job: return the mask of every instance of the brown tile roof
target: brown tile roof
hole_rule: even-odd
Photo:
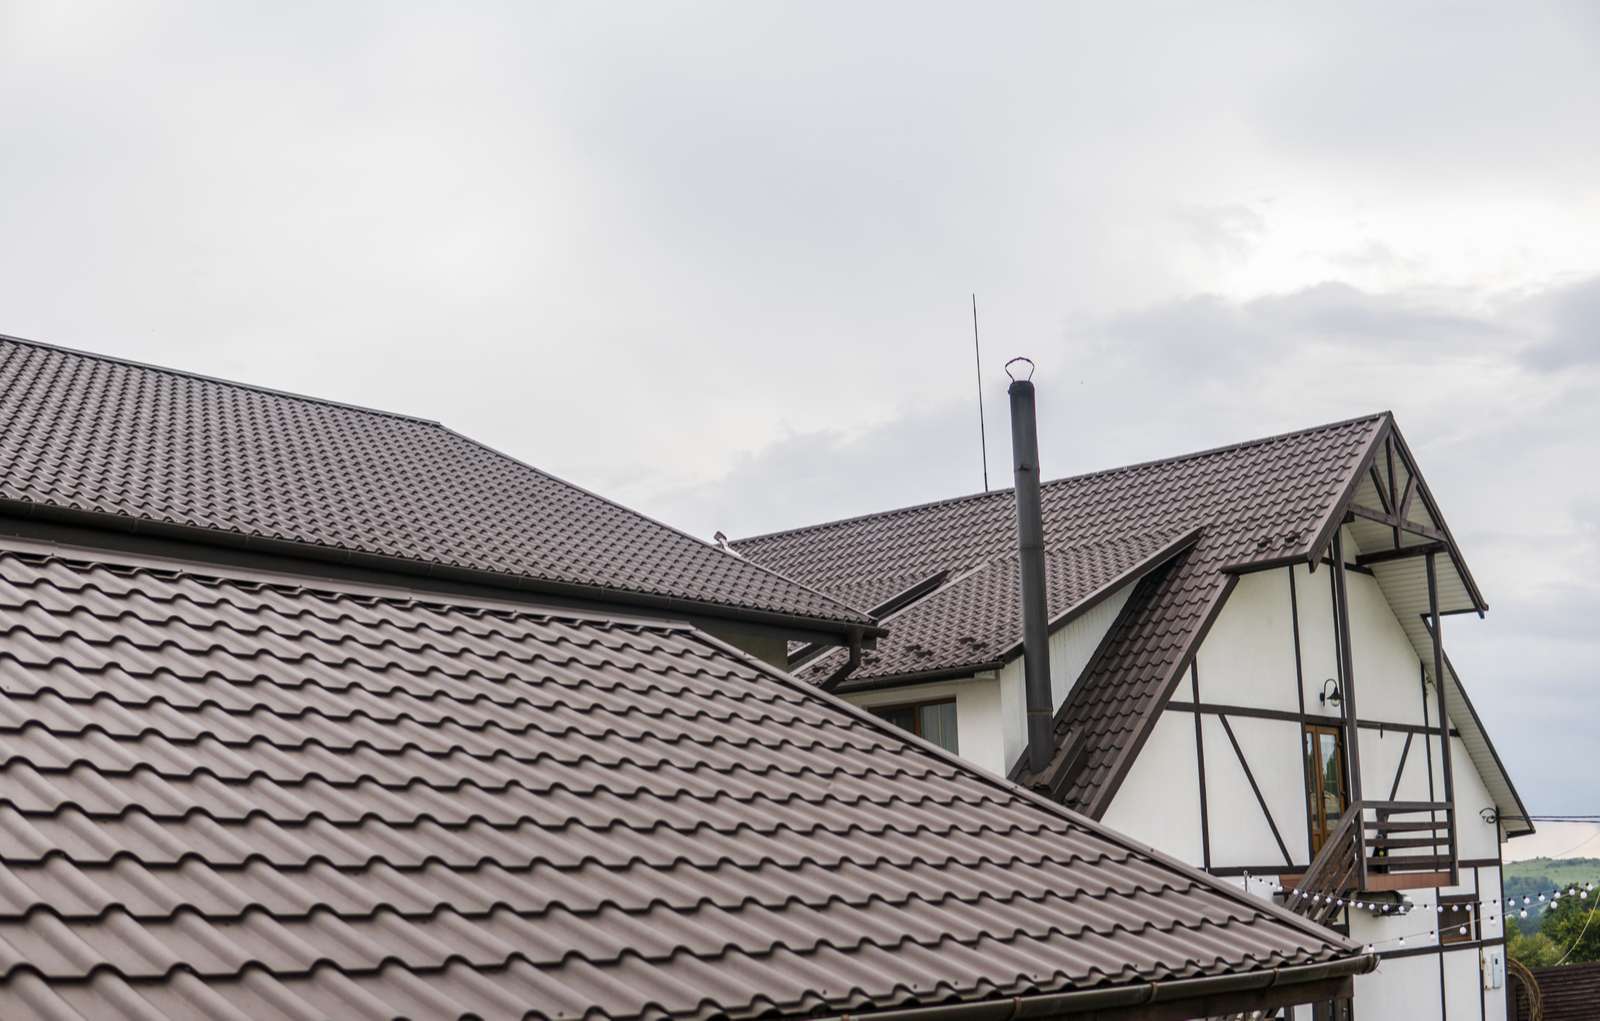
[[[867,622],[864,615],[830,598],[463,437],[434,422],[337,404],[0,337],[0,508],[12,513],[75,512],[116,516],[94,522],[99,527],[176,530],[234,544],[293,543],[338,559],[379,558],[417,570],[494,576],[548,592],[688,610],[797,619],[836,631]]]
[[[1057,728],[1063,745],[1057,763],[1072,762],[1071,775],[1055,791],[1067,804],[1097,815],[1114,789],[1117,771],[1136,751],[1144,727],[1232,582],[1225,567],[1305,556],[1324,535],[1335,507],[1389,416],[1375,415],[1189,455],[1049,482],[1041,489],[1046,541],[1061,552],[1201,529],[1199,539],[1167,570],[1152,576],[1125,610],[1114,637],[1075,688]],[[1003,490],[743,540],[735,546],[750,558],[827,591],[940,570],[960,573],[1014,548],[1014,494]],[[949,632],[986,638],[976,602],[961,616],[941,623]]]
[[[959,673],[1000,664],[1020,653],[1022,638],[1018,560],[1009,551],[956,575],[933,593],[880,620],[890,630],[864,657],[845,683],[853,689],[886,679]],[[1133,536],[1087,544],[1054,547],[1046,553],[1049,621],[1059,622],[1165,560],[1194,541],[1198,534],[1191,531]],[[798,675],[815,683],[833,675],[846,660],[846,651],[836,648],[806,664]]]
[[[678,624],[417,599],[167,562],[133,565],[10,543],[0,553],[0,1015],[8,1019],[149,1018],[756,1017],[996,998],[1329,962],[1347,972],[1370,964],[1336,935],[1128,842]]]

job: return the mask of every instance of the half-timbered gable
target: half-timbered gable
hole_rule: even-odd
[[[802,676],[1127,833],[1372,944],[1387,964],[1356,984],[1371,1003],[1414,1004],[1401,1013],[1418,1017],[1499,1016],[1483,990],[1500,968],[1500,843],[1533,827],[1440,641],[1451,615],[1488,609],[1408,446],[1387,413],[1181,457],[1046,483],[1042,488],[1055,746],[1044,768],[1028,768],[1013,495],[996,492],[746,540],[735,545],[747,557],[831,593],[900,590],[875,651],[799,652],[791,664]],[[1361,1016],[1402,1016],[1375,1006]]]

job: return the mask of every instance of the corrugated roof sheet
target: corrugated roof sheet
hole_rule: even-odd
[[[1543,1021],[1592,1021],[1600,1009],[1600,963],[1591,962],[1530,969],[1540,988],[1543,1002]],[[1517,1021],[1529,1021],[1530,1013],[1526,991],[1521,991],[1521,981],[1514,976],[1508,984],[1510,997],[1515,1006],[1510,1015]]]
[[[1118,764],[1131,752],[1145,723],[1229,582],[1225,567],[1307,554],[1389,416],[1375,415],[1181,457],[1048,482],[1042,488],[1045,537],[1050,547],[1088,546],[1202,528],[1198,541],[1128,605],[1116,635],[1075,688],[1057,728],[1064,746],[1056,761],[1076,761],[1070,781],[1058,792],[1067,804],[1093,813],[1102,809]],[[735,545],[745,556],[827,591],[861,584],[866,580],[940,570],[963,571],[1015,546],[1014,496],[1010,490],[998,491],[743,540]],[[973,634],[983,625],[974,608],[971,615],[943,622],[954,633]]]
[[[13,511],[41,507],[116,516],[125,522],[208,530],[230,540],[268,539],[581,590],[614,602],[630,595],[768,613],[840,625],[867,622],[859,611],[427,421],[276,392],[0,337],[0,500],[13,502]]]
[[[474,606],[291,583],[179,564],[127,565],[20,546],[0,551],[0,1017],[43,1018],[748,1017],[987,998],[1352,958],[1341,938],[1130,844],[682,626],[503,606]]]

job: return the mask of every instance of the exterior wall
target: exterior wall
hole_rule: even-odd
[[[1106,823],[1193,863],[1239,880],[1253,892],[1267,897],[1277,890],[1279,876],[1304,871],[1310,859],[1302,733],[1306,723],[1341,724],[1343,710],[1320,700],[1329,678],[1340,678],[1331,564],[1311,572],[1304,564],[1241,576],[1105,816]],[[1347,911],[1345,921],[1352,940],[1375,945],[1381,959],[1377,972],[1356,979],[1355,1016],[1363,1021],[1503,1020],[1504,990],[1483,988],[1504,954],[1504,927],[1497,906],[1483,912],[1478,940],[1463,945],[1440,945],[1438,896],[1473,893],[1486,902],[1500,899],[1499,828],[1481,817],[1494,803],[1459,738],[1451,738],[1459,855],[1463,864],[1460,887],[1405,891],[1414,908],[1403,916],[1375,916],[1365,911]],[[1358,719],[1361,796],[1369,800],[1443,801],[1444,777],[1438,703],[1414,648],[1373,577],[1346,568],[1353,684]],[[1194,820],[1203,820],[1198,836],[1178,831]],[[1295,1017],[1310,1021],[1308,1006]]]
[[[857,706],[868,707],[955,698],[957,706],[957,724],[960,755],[976,765],[999,775],[1006,775],[1024,753],[1026,742],[1025,688],[1023,664],[1019,656],[997,672],[982,672],[971,677],[921,684],[902,685],[879,691],[849,694],[843,697]],[[1087,612],[1056,628],[1049,638],[1052,687],[1057,707],[1062,704],[1131,594],[1135,583],[1131,582],[1106,597]]]
[[[1193,720],[1176,713],[1165,713],[1123,781],[1122,792],[1102,819],[1106,826],[1199,867],[1204,859],[1198,790],[1192,779],[1196,752]],[[1160,805],[1160,811],[1150,811],[1152,805]]]
[[[862,708],[955,698],[959,752],[963,758],[986,770],[1001,775],[1008,771],[1013,760],[1007,757],[1003,721],[1004,709],[1001,685],[993,671],[970,678],[906,686],[880,691],[846,695],[846,700]]]

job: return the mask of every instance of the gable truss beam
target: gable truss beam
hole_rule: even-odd
[[[1347,509],[1347,519],[1359,517],[1392,527],[1397,533],[1403,532],[1416,535],[1438,542],[1445,542],[1445,537],[1442,532],[1430,526],[1404,520],[1395,515],[1352,502]]]
[[[1357,554],[1356,561],[1357,566],[1363,566],[1422,556],[1432,553],[1447,552],[1447,545],[1439,541],[1392,549],[1375,551],[1371,553]]]

